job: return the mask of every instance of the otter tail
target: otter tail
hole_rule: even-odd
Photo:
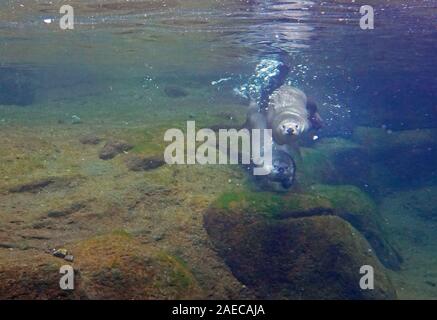
[[[254,74],[250,76],[248,82],[240,87],[235,89],[239,94],[255,102],[258,106],[260,111],[264,111],[267,107],[270,94],[283,84],[284,84],[288,75],[290,70],[289,66],[285,63],[285,59],[282,54],[277,57],[262,59],[255,68]]]

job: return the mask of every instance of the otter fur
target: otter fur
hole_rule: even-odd
[[[281,146],[272,141],[272,160],[271,167],[268,168],[270,172],[268,175],[255,177],[263,187],[263,188],[272,189],[279,191],[290,188],[294,182],[296,165],[291,155],[291,150],[285,145]],[[267,123],[266,114],[260,111],[258,105],[254,102],[252,102],[249,107],[245,127],[248,129],[267,129]]]
[[[312,129],[319,129],[321,126],[321,118],[317,111],[317,105],[312,101],[308,99],[304,92],[294,87],[287,85],[283,85],[271,94],[268,105],[265,111],[266,115],[267,128],[271,128],[274,141],[280,145],[287,144],[291,144],[296,141],[296,137]]]

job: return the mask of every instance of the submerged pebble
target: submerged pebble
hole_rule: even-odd
[[[68,250],[64,248],[60,248],[58,249],[54,249],[52,250],[52,254],[53,256],[61,258],[65,258],[68,254]]]
[[[125,163],[129,170],[134,171],[146,171],[150,170],[155,169],[165,164],[165,162],[162,158],[154,157],[144,158],[137,156],[131,156],[125,160]]]
[[[108,160],[113,158],[117,155],[121,153],[126,152],[134,147],[130,144],[125,141],[121,140],[111,140],[106,143],[102,149],[99,154],[99,158],[103,160]]]
[[[81,118],[79,116],[75,115],[74,114],[71,118],[71,123],[74,124],[78,124],[82,123]]]
[[[73,262],[74,258],[74,256],[70,254],[69,254],[65,256],[64,259],[65,260],[71,262]]]
[[[84,136],[83,136],[78,140],[83,144],[96,145],[100,143],[103,140],[97,136],[93,134],[89,134]]]

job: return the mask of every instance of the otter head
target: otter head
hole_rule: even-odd
[[[295,165],[293,160],[290,155],[282,151],[276,151],[273,156],[272,169],[270,173],[269,178],[271,181],[280,182],[284,188],[289,188],[292,184],[294,179]]]
[[[295,121],[292,119],[288,119],[283,121],[279,124],[279,128],[280,133],[284,136],[295,136],[299,135],[304,131],[304,127],[299,121]]]

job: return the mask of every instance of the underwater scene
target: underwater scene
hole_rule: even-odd
[[[1,0],[0,13],[0,299],[157,299],[212,300],[437,299],[437,0]]]

